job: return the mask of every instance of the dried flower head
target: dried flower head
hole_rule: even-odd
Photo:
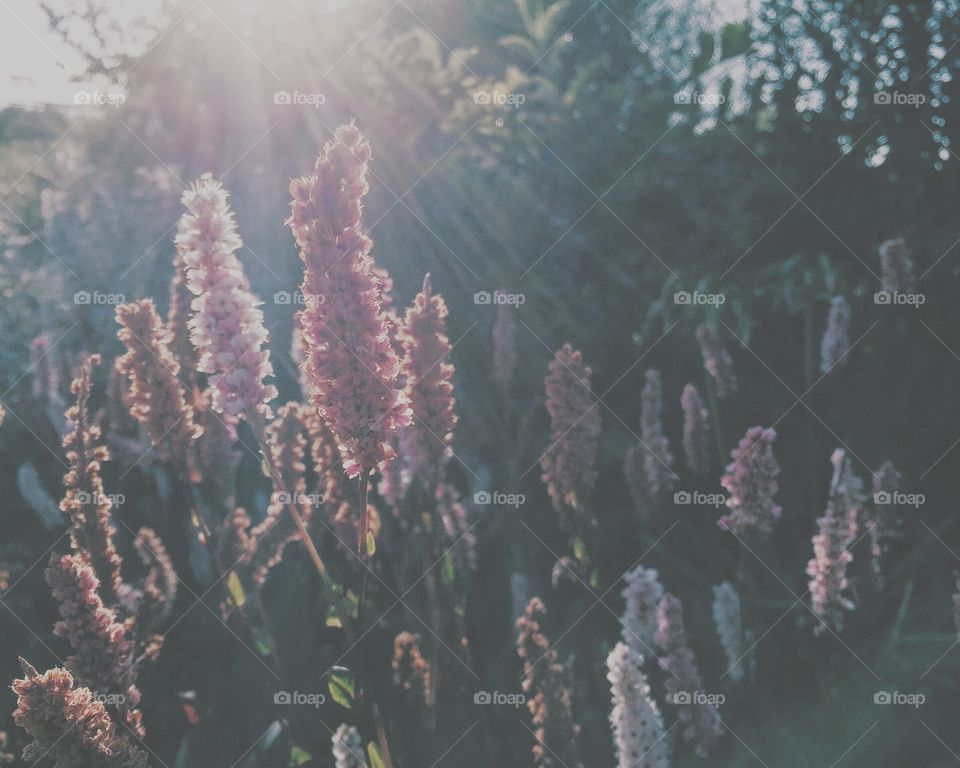
[[[643,657],[624,643],[618,643],[607,657],[608,674],[607,678],[611,685],[612,705],[610,719],[617,756],[617,768],[668,768],[668,748],[661,715],[655,701],[651,698],[649,686],[642,670]]]
[[[311,398],[337,437],[345,471],[349,476],[366,475],[384,466],[394,455],[389,441],[396,428],[408,425],[411,413],[397,381],[400,364],[390,341],[385,320],[381,313],[382,286],[370,255],[371,241],[360,230],[362,198],[368,190],[366,176],[371,147],[354,124],[338,127],[333,142],[328,142],[309,177],[294,180],[290,185],[292,214],[288,220],[305,266],[302,290],[307,302],[299,317],[307,352],[306,368],[311,384]]]
[[[192,342],[198,353],[197,370],[209,375],[213,409],[232,425],[241,418],[271,418],[269,403],[276,395],[276,388],[263,382],[274,374],[266,346],[267,336],[259,300],[252,293],[241,263],[234,253],[242,246],[223,186],[209,174],[204,174],[183,194],[182,201],[187,210],[178,223],[176,244],[182,255],[188,288],[193,295],[189,325]]]
[[[741,615],[741,604],[739,594],[728,581],[714,587],[713,617],[715,626],[725,653],[728,667],[727,673],[734,682],[738,682],[743,678],[744,672],[743,657],[746,651]]]
[[[164,327],[151,299],[146,299],[116,307],[116,318],[121,327],[117,334],[127,352],[116,360],[116,370],[129,378],[129,386],[124,392],[124,400],[133,416],[142,424],[162,460],[181,467],[186,471],[194,440],[199,436],[200,430],[194,421],[194,413],[186,398],[183,386],[178,379],[180,366],[169,347],[173,335]]]
[[[621,619],[621,634],[624,642],[639,655],[653,654],[655,645],[654,637],[658,628],[657,609],[664,592],[657,571],[639,565],[624,574],[626,586],[621,593],[625,601],[625,607]]]
[[[655,637],[657,643],[664,652],[659,661],[659,666],[669,674],[664,683],[667,693],[666,700],[677,707],[677,714],[684,740],[693,745],[697,755],[705,759],[722,733],[719,714],[713,705],[696,697],[703,689],[701,678],[692,651],[689,647],[683,619],[682,606],[679,599],[667,593],[662,599],[658,608],[658,630]]]
[[[394,641],[394,651],[392,664],[395,684],[408,693],[414,693],[428,706],[432,706],[431,697],[431,672],[429,663],[423,658],[420,647],[420,635],[404,631],[397,635]]]
[[[71,674],[63,668],[54,668],[41,675],[21,658],[25,678],[14,680],[12,688],[19,701],[12,717],[34,740],[24,751],[22,759],[33,764],[43,759],[52,760],[55,768],[148,768],[147,754],[133,745],[125,735],[119,734],[104,705],[86,688],[76,688]]]
[[[561,523],[568,529],[575,528],[575,523],[584,524],[576,517],[581,517],[595,484],[597,474],[595,467],[599,436],[601,428],[599,411],[590,387],[591,369],[584,365],[581,353],[566,343],[555,355],[549,366],[549,372],[545,380],[546,406],[551,422],[550,446],[541,459],[542,477],[555,507],[562,515]],[[575,520],[569,519],[572,511]]]
[[[112,503],[105,493],[100,473],[102,463],[110,457],[102,442],[100,427],[91,421],[89,411],[92,369],[101,362],[98,354],[86,357],[70,388],[77,401],[66,413],[72,429],[63,440],[70,468],[64,477],[65,493],[59,508],[71,518],[71,545],[75,553],[91,564],[101,584],[100,594],[106,602],[113,603],[119,594],[121,583],[120,567],[121,559],[113,543],[113,528],[110,520]]]
[[[710,465],[710,454],[708,442],[708,413],[697,389],[693,384],[687,383],[684,387],[681,396],[681,407],[684,415],[683,430],[683,445],[688,469],[695,475],[705,475]]]
[[[117,708],[134,731],[142,735],[138,706],[140,694],[135,684],[134,643],[128,638],[125,626],[118,622],[115,612],[103,604],[99,591],[100,584],[91,566],[74,555],[52,556],[46,574],[46,579],[58,604],[61,619],[54,628],[56,634],[67,638],[74,652],[66,661],[66,666],[80,682],[100,694],[117,696],[119,703]]]
[[[731,454],[733,461],[728,467],[720,483],[730,493],[726,503],[731,512],[719,519],[720,526],[731,531],[738,537],[749,534],[770,534],[781,514],[781,509],[773,500],[778,487],[776,477],[781,471],[773,453],[772,445],[776,435],[775,431],[757,426],[749,429]]]
[[[534,760],[539,768],[578,768],[580,764],[577,758],[577,743],[579,728],[573,718],[570,694],[566,686],[566,675],[548,638],[542,633],[541,624],[545,611],[542,601],[536,597],[531,600],[524,613],[517,621],[518,636],[518,653],[523,662],[524,674],[523,688],[535,728],[536,743],[533,748]]]
[[[905,244],[904,239],[890,239],[880,245],[879,249],[881,264],[881,290],[890,293],[908,294],[914,291],[914,266],[912,257]]]
[[[411,478],[419,478],[427,489],[434,488],[449,456],[457,417],[455,413],[452,381],[454,366],[448,360],[451,346],[446,334],[445,320],[448,310],[441,296],[431,292],[430,274],[424,277],[423,287],[406,313],[404,324],[398,335],[404,350],[402,367],[407,395],[413,412],[413,423],[401,432],[401,445],[404,464]]]
[[[809,561],[806,572],[810,577],[809,587],[812,612],[821,621],[814,629],[817,636],[827,631],[840,632],[843,627],[845,612],[855,607],[846,594],[848,587],[847,569],[853,558],[849,549],[856,537],[863,498],[862,482],[854,475],[844,451],[837,448],[831,457],[834,470],[825,514],[818,519],[819,532],[812,539],[814,557]]]
[[[722,345],[715,329],[705,322],[698,327],[696,333],[700,346],[705,368],[714,380],[716,384],[718,397],[724,398],[737,390],[737,379],[730,354]]]
[[[821,373],[825,374],[846,360],[846,355],[850,348],[849,328],[850,314],[850,308],[843,296],[837,296],[832,299],[830,310],[828,314],[826,327],[821,342],[821,360],[820,367]]]

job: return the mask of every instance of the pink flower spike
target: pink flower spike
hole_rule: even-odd
[[[773,498],[778,488],[777,477],[780,469],[772,451],[772,444],[776,436],[775,430],[757,426],[750,428],[731,454],[733,461],[727,468],[726,473],[720,481],[729,494],[726,504],[731,511],[719,520],[719,525],[739,537],[749,532],[764,534],[771,533],[781,514],[781,508],[775,503]]]
[[[384,467],[395,455],[390,441],[396,429],[409,425],[411,412],[398,381],[399,360],[389,338],[386,318],[381,310],[383,281],[370,256],[372,241],[361,232],[361,200],[368,190],[366,175],[371,153],[369,144],[354,124],[338,127],[334,140],[326,144],[310,176],[292,181],[290,188],[292,199],[289,223],[306,269],[302,289],[307,304],[299,316],[306,353],[306,368],[312,401],[335,433],[345,472],[351,477],[366,475]]]
[[[251,292],[249,282],[235,252],[242,245],[228,201],[228,194],[221,184],[209,174],[204,174],[183,194],[182,201],[187,208],[178,225],[176,244],[182,256],[189,290],[194,296],[191,303],[192,315],[189,321],[191,340],[198,352],[198,371],[209,374],[213,410],[221,415],[232,429],[241,418],[268,419],[273,415],[268,403],[278,395],[275,387],[263,382],[274,374],[266,345],[268,338],[259,299]]]

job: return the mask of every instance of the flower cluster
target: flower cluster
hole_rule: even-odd
[[[690,698],[702,690],[702,683],[693,653],[688,644],[683,618],[682,606],[679,600],[671,594],[665,594],[658,607],[658,630],[654,638],[664,653],[659,662],[661,668],[669,674],[664,683],[667,693],[667,701],[676,706],[684,740],[694,745],[697,755],[706,758],[722,732],[719,715],[715,707],[707,702]]]
[[[431,706],[431,672],[429,663],[423,658],[420,647],[420,636],[404,631],[395,636],[392,666],[395,684],[408,693],[414,692],[427,706]]]
[[[332,751],[335,761],[335,768],[366,768],[367,764],[364,756],[363,743],[359,733],[355,727],[345,724],[341,724],[333,735],[332,740]]]
[[[194,421],[193,407],[186,400],[183,387],[178,379],[180,365],[170,350],[173,336],[163,324],[151,300],[145,299],[117,307],[116,318],[121,327],[117,335],[127,351],[115,363],[116,370],[129,378],[129,387],[124,390],[123,398],[131,413],[143,426],[162,460],[186,468],[194,441],[201,431]]]
[[[914,285],[914,267],[913,260],[903,239],[892,239],[882,243],[879,249],[881,264],[881,290],[890,293],[912,293]]]
[[[284,491],[275,488],[265,517],[250,533],[250,550],[245,565],[250,569],[257,584],[262,584],[273,567],[281,561],[287,544],[298,538],[298,531],[290,511],[290,506],[295,506],[305,520],[309,520],[313,511],[306,495],[305,463],[307,448],[306,427],[304,421],[304,408],[294,401],[281,407],[267,430],[267,439],[272,463],[282,480]]]
[[[591,369],[584,365],[581,353],[566,343],[555,355],[549,366],[549,372],[545,380],[546,404],[551,426],[550,445],[541,460],[542,476],[555,508],[562,513],[581,511],[588,501],[596,480],[595,464],[600,430],[600,415],[590,387]],[[570,529],[574,526],[565,513],[562,523]]]
[[[545,611],[542,601],[536,597],[531,600],[524,613],[517,621],[518,636],[518,652],[523,662],[524,675],[523,690],[527,696],[527,705],[534,721],[536,742],[533,748],[535,762],[539,768],[578,768],[577,747],[579,728],[573,717],[569,691],[566,686],[564,667],[558,662],[556,652],[540,628]]]
[[[452,381],[454,367],[447,359],[451,346],[446,334],[445,321],[448,311],[441,296],[432,292],[429,273],[424,279],[422,290],[406,313],[404,323],[398,335],[404,351],[403,372],[407,394],[413,413],[413,422],[400,433],[404,465],[411,479],[419,478],[426,488],[434,488],[449,454],[457,418],[455,413]]]
[[[290,186],[292,199],[289,223],[306,269],[302,289],[307,304],[298,316],[307,353],[306,367],[313,401],[336,435],[345,470],[349,476],[368,475],[395,456],[390,443],[395,429],[409,425],[410,410],[398,382],[399,360],[391,345],[381,307],[381,284],[370,257],[371,241],[360,230],[361,200],[368,190],[366,176],[371,147],[354,124],[338,127],[333,141],[327,143],[310,176],[294,180]]]
[[[720,484],[730,493],[726,503],[731,512],[719,520],[719,525],[739,537],[749,533],[762,535],[771,533],[781,514],[781,509],[773,500],[778,487],[777,479],[780,469],[773,453],[772,445],[776,435],[775,430],[758,427],[751,427],[731,454],[733,461],[727,468]]]
[[[105,493],[100,473],[102,463],[110,457],[102,442],[100,427],[91,421],[89,410],[89,400],[93,367],[100,363],[99,354],[86,357],[70,388],[77,401],[67,412],[67,418],[72,427],[63,442],[69,464],[69,470],[64,477],[65,494],[59,508],[71,518],[71,546],[76,554],[91,564],[101,585],[100,592],[106,602],[113,602],[120,592],[121,584],[120,566],[121,560],[113,541],[113,527],[110,521],[112,503]]]
[[[608,674],[607,678],[611,685],[612,707],[610,718],[617,755],[617,768],[668,768],[668,744],[665,738],[662,718],[656,703],[650,696],[650,689],[642,669],[642,656],[622,642],[616,645],[607,658]]]
[[[710,459],[708,441],[708,414],[697,388],[689,383],[684,386],[681,396],[681,406],[684,418],[683,423],[683,447],[688,469],[695,475],[705,475],[710,465]]]
[[[169,555],[163,542],[153,529],[144,527],[139,530],[134,545],[143,564],[147,569],[147,574],[144,580],[142,598],[138,607],[136,625],[138,632],[141,636],[155,629],[169,617],[175,601],[179,580]]]
[[[621,593],[625,601],[625,607],[621,620],[623,641],[639,655],[653,654],[654,637],[658,627],[657,609],[664,592],[656,569],[647,569],[639,565],[624,575],[626,586]]]
[[[673,488],[675,476],[671,468],[673,460],[669,447],[668,438],[664,435],[662,412],[663,412],[661,374],[659,370],[648,370],[645,374],[645,385],[641,394],[641,436],[644,450],[643,455],[644,472],[650,495],[654,499],[659,499]]]
[[[716,629],[726,656],[729,677],[736,683],[743,678],[744,672],[743,657],[746,651],[744,634],[742,625],[740,597],[735,588],[728,581],[714,587],[713,618]]]
[[[198,353],[197,370],[208,375],[213,407],[231,427],[241,418],[269,418],[271,414],[268,404],[276,395],[276,388],[263,382],[274,374],[266,345],[267,335],[259,300],[252,293],[241,263],[234,253],[242,246],[223,186],[209,174],[204,174],[183,194],[182,201],[188,210],[179,221],[176,243],[181,252],[188,288],[193,295],[189,325],[191,340]]]
[[[118,621],[114,611],[104,605],[98,592],[100,584],[92,568],[74,555],[52,555],[46,574],[46,579],[59,606],[61,621],[56,624],[55,633],[68,639],[74,653],[67,660],[67,667],[81,683],[100,693],[116,695],[122,703],[118,707],[128,723],[136,732],[141,733],[140,714],[137,707],[141,695],[135,685],[134,644],[128,637],[126,628]]]
[[[700,346],[705,368],[714,380],[717,390],[717,397],[724,398],[737,391],[737,379],[730,354],[722,345],[716,331],[711,325],[704,323],[698,327],[696,333]]]
[[[32,764],[45,758],[52,760],[57,768],[148,768],[148,755],[133,745],[125,735],[119,734],[104,705],[95,699],[89,689],[75,687],[74,679],[66,669],[54,668],[41,675],[21,658],[25,678],[15,680],[12,687],[17,697],[17,707],[13,714],[14,721],[34,739],[23,752],[23,759]]]
[[[811,597],[811,609],[820,622],[815,628],[815,634],[820,635],[827,631],[840,632],[843,627],[845,612],[854,609],[854,603],[845,595],[849,586],[847,569],[853,558],[849,548],[856,536],[863,494],[861,482],[853,474],[844,450],[836,449],[831,458],[834,469],[827,507],[823,516],[818,519],[819,532],[813,537],[813,558],[809,561],[806,572],[810,576],[809,589]]]

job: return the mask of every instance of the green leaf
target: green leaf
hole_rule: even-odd
[[[271,654],[270,646],[263,631],[257,628],[253,628],[254,642],[259,652],[264,656],[269,657]]]
[[[312,759],[312,755],[296,745],[291,748],[290,761],[289,766],[299,766],[308,762]]]
[[[587,556],[586,546],[584,542],[579,536],[574,541],[574,556],[578,561],[583,562]]]
[[[356,618],[358,609],[359,600],[353,592],[344,589],[343,585],[336,582],[329,582],[326,591],[327,608],[326,625],[330,627],[343,627],[343,618]]]
[[[241,607],[246,603],[245,591],[240,578],[235,571],[231,571],[227,578],[227,588],[237,607]]]
[[[261,462],[260,467],[262,472],[265,477],[270,478],[271,474],[269,464],[265,456],[263,456]]]
[[[385,764],[377,746],[372,740],[368,745],[367,749],[371,764],[371,768],[385,768]]]
[[[344,667],[334,667],[331,671],[328,686],[331,696],[337,703],[347,709],[352,708],[354,694],[355,692],[355,681],[353,673],[348,669]]]
[[[368,531],[366,539],[366,547],[367,555],[370,556],[374,555],[376,551],[376,540],[374,535],[372,531]]]
[[[450,553],[447,553],[444,558],[443,563],[443,580],[446,585],[452,585],[455,583],[456,575],[454,559]]]

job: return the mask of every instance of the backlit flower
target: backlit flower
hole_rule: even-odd
[[[306,269],[302,289],[306,304],[299,317],[307,353],[306,368],[310,383],[310,397],[336,435],[348,476],[368,475],[394,457],[390,439],[396,429],[408,425],[411,412],[397,381],[400,368],[381,310],[381,284],[370,255],[372,241],[361,232],[361,200],[368,190],[366,176],[371,147],[354,124],[340,126],[317,160],[312,175],[291,182],[291,215],[288,220]]]

